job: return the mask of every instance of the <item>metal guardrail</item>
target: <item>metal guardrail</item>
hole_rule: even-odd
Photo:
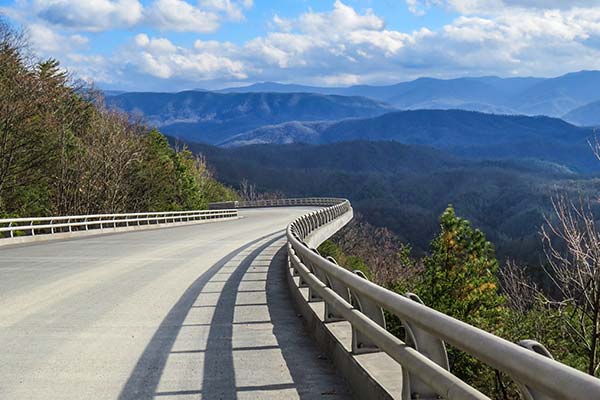
[[[329,206],[337,204],[345,199],[331,198],[287,198],[285,199],[267,199],[244,201],[239,201],[217,202],[208,204],[210,209],[241,208],[273,207],[307,206]]]
[[[222,210],[205,210],[162,212],[158,213],[154,212],[138,213],[106,214],[24,218],[0,219],[0,239],[27,235],[32,236],[43,234],[50,234],[83,231],[111,228],[165,224],[170,223],[181,223],[222,218],[232,218],[238,216],[238,211],[234,209],[226,209]]]
[[[269,199],[246,201],[241,201],[237,202],[238,208],[269,207],[278,207],[301,206],[331,206],[344,201],[344,199],[334,198],[289,198],[287,199]]]
[[[337,199],[336,205],[330,205],[328,200],[320,205],[328,207],[305,215],[292,222],[287,228],[288,252],[291,271],[300,276],[300,284],[309,287],[309,300],[323,300],[325,304],[324,322],[348,320],[352,327],[352,352],[357,353],[383,351],[402,366],[402,399],[423,399],[443,397],[449,399],[489,399],[486,395],[468,385],[450,372],[445,345],[447,343],[469,354],[490,366],[504,372],[516,382],[524,398],[528,400],[565,399],[600,399],[600,380],[553,360],[544,347],[535,341],[525,341],[515,344],[434,310],[422,304],[417,296],[410,293],[403,296],[372,283],[358,273],[353,273],[337,265],[334,259],[321,257],[317,250],[307,245],[320,228],[351,211],[350,201]],[[385,329],[384,310],[399,317],[406,333],[404,340],[400,340]]]

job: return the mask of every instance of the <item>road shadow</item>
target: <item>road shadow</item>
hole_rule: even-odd
[[[239,287],[246,272],[258,256],[271,245],[281,239],[284,235],[280,235],[254,250],[236,267],[225,284],[216,306],[211,322],[204,358],[204,371],[202,385],[202,397],[208,399],[220,399],[224,400],[237,399],[237,393],[239,389],[236,384],[233,350],[233,329],[237,295],[240,291]],[[270,321],[257,321],[254,323],[267,323]],[[259,289],[252,292],[260,292]],[[253,322],[244,322],[248,324]]]
[[[235,400],[239,398],[299,398],[303,400],[351,398],[348,388],[342,378],[337,375],[332,365],[318,350],[316,345],[303,326],[302,319],[297,316],[286,282],[287,264],[283,234],[270,234],[240,247],[221,259],[193,283],[167,315],[145,349],[119,396],[119,400],[146,399],[182,396],[200,397],[204,399]],[[203,365],[201,381],[187,390],[157,390],[170,354],[200,354]],[[183,326],[207,327],[206,347],[178,350],[173,350],[178,334]],[[186,324],[186,317],[193,310],[214,308],[210,323]],[[199,296],[208,293],[220,293],[214,306],[197,303]],[[220,291],[203,291],[210,282],[224,285]],[[252,251],[233,265],[229,265],[234,258],[255,245]],[[222,272],[223,266],[232,267],[232,271]],[[229,276],[224,280],[217,273]],[[242,302],[242,297],[250,301]]]
[[[181,329],[190,310],[195,303],[200,293],[213,276],[226,264],[237,255],[252,246],[272,236],[275,233],[271,233],[248,243],[234,250],[221,259],[194,281],[172,308],[164,319],[144,350],[123,388],[119,396],[119,400],[154,399],[161,376],[178,334]]]
[[[319,350],[315,342],[303,325],[303,320],[296,311],[287,283],[287,258],[286,247],[282,246],[274,256],[268,269],[266,289],[268,310],[273,324],[273,331],[287,367],[291,375],[300,398],[304,400],[321,399],[351,399],[352,395],[345,381],[336,373],[333,365]]]

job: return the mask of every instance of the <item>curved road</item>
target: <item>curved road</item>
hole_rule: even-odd
[[[306,334],[292,306],[285,280],[284,228],[294,218],[310,210],[306,208],[274,208],[241,211],[242,219],[231,221],[125,233],[2,248],[0,254],[0,399],[251,399],[288,399],[349,398],[346,387]]]

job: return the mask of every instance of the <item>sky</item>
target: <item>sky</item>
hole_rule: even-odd
[[[32,49],[39,58],[55,58],[76,77],[104,89],[150,91],[173,91],[198,88],[213,89],[269,81],[326,86],[346,86],[358,84],[390,84],[426,76],[442,78],[469,76],[555,76],[574,71],[600,69],[600,0],[0,0],[0,14],[12,25],[25,31]]]

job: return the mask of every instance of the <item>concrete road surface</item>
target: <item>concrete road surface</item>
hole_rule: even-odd
[[[284,228],[292,219],[309,210],[305,208],[274,208],[242,211],[239,220],[173,228],[117,234],[2,248],[0,254],[0,399],[149,399],[337,399],[350,397],[342,379],[336,375],[329,361],[323,358],[305,331],[291,304],[284,279]]]

